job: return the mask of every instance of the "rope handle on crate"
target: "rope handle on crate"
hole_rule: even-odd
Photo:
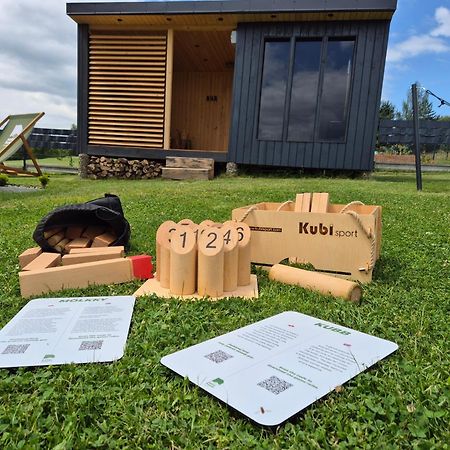
[[[344,213],[349,215],[355,219],[360,228],[364,233],[371,243],[371,250],[370,261],[366,268],[359,268],[360,271],[364,271],[367,273],[372,270],[375,264],[375,237],[371,229],[367,229],[364,225],[358,213],[354,211],[350,211],[346,210],[351,206],[356,205],[364,205],[364,203],[357,201],[353,201],[344,206],[340,211],[340,213]]]
[[[256,205],[253,205],[248,208],[248,209],[244,214],[237,222],[244,222],[245,220],[251,212],[257,209],[258,209]]]
[[[281,211],[283,207],[289,204],[294,203],[292,200],[288,200],[280,204],[276,211]]]
[[[236,221],[240,222],[244,222],[250,213],[259,208],[255,205],[253,205],[248,208],[248,209],[244,214],[239,220]],[[279,205],[276,211],[278,212],[279,211],[285,206],[288,204],[293,203],[293,201],[292,200],[288,200]]]

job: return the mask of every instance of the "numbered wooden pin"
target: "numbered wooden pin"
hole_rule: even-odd
[[[169,288],[170,272],[170,235],[176,228],[177,224],[172,221],[166,221],[158,228],[156,236],[157,266],[156,278],[160,282],[162,287]]]
[[[194,224],[194,222],[190,219],[186,218],[181,220],[178,222],[178,225],[186,226],[190,226]]]
[[[249,226],[245,223],[241,222],[237,222],[235,226],[238,233],[238,286],[245,286],[250,284],[251,266],[251,248],[250,244],[251,232]]]
[[[227,224],[221,228],[224,238],[224,291],[228,292],[236,290],[238,285],[238,238],[239,240],[238,232],[234,224]]]
[[[178,225],[170,236],[170,278],[169,282],[170,286],[170,292],[176,295],[187,295],[194,294],[196,290],[196,273],[197,245],[195,233],[189,226]]]
[[[199,238],[198,245],[198,278],[197,282],[198,288],[198,294],[202,296],[219,297],[223,295],[224,277],[224,237],[221,229],[214,228],[210,228],[203,233]]]
[[[210,220],[211,219],[207,219],[200,222],[199,226],[204,227],[209,227],[214,225],[214,221]]]

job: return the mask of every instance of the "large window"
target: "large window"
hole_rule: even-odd
[[[348,106],[354,50],[354,39],[333,39],[324,38],[316,39],[267,40],[265,44],[259,117],[258,138],[262,140],[284,140],[301,142],[322,141],[342,142],[345,138],[347,125]]]
[[[260,139],[275,140],[282,140],[285,100],[287,89],[289,62],[290,40],[284,40],[282,41],[268,41],[265,43],[264,64],[262,80],[259,121],[259,135]]]

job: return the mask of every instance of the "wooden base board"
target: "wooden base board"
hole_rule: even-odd
[[[196,293],[191,295],[176,295],[171,293],[169,289],[161,287],[159,282],[156,277],[146,281],[133,295],[137,297],[141,296],[154,294],[159,297],[166,298],[200,299],[207,298],[214,301],[220,299],[233,297],[254,298],[258,298],[258,289],[257,276],[252,274],[251,277],[251,283],[246,286],[239,286],[235,291],[225,292],[223,296],[219,297],[203,297]]]

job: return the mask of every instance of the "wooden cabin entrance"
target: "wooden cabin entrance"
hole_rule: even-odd
[[[176,149],[227,152],[229,136],[235,52],[234,46],[231,42],[231,31],[179,31],[175,30],[173,36],[173,71],[170,134],[170,149]]]

